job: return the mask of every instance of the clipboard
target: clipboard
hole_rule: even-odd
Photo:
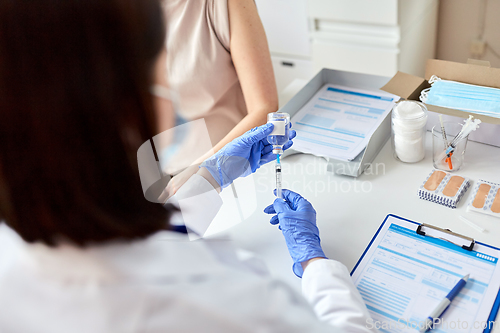
[[[475,318],[481,318],[486,327],[470,328],[469,332],[478,332],[489,333],[493,327],[500,304],[500,249],[480,242],[476,242],[473,238],[455,233],[448,229],[444,229],[427,224],[422,224],[390,214],[380,226],[351,272],[352,279],[361,294],[374,320],[387,317],[389,321],[398,320],[396,309],[401,315],[414,312],[421,312],[409,319],[416,319],[427,316],[434,303],[439,302],[453,283],[453,274],[460,276],[458,269],[471,269],[468,263],[477,261],[481,272],[486,271],[483,266],[491,270],[491,282],[484,287],[481,279],[487,279],[487,274],[471,279],[472,285],[465,285],[465,293],[456,298],[461,303],[451,304],[456,307],[448,317],[458,316],[461,307],[473,309],[475,305],[477,309]],[[411,293],[404,295],[405,284],[393,285],[391,281],[397,281],[405,279],[417,287],[419,278],[423,287],[417,291],[413,290],[413,299]],[[420,265],[419,270],[404,269],[409,262]],[[448,285],[439,285],[439,278],[447,278]],[[481,290],[485,294],[482,299],[476,296]],[[390,274],[388,279],[380,278],[385,274]],[[471,309],[466,315],[472,316],[473,312]],[[449,261],[442,260],[447,254]],[[408,317],[403,322],[409,325]],[[448,269],[450,265],[459,268]],[[421,295],[422,289],[427,293]],[[443,262],[439,265],[435,265],[439,261]],[[398,290],[403,292],[398,296]],[[400,309],[406,304],[406,308]],[[428,254],[433,253],[434,257]]]

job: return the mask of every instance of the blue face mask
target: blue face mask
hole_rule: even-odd
[[[461,83],[453,81],[443,80],[433,75],[429,81],[432,87],[422,91],[420,98],[421,101],[427,104],[456,109],[489,116],[500,118],[500,89]]]

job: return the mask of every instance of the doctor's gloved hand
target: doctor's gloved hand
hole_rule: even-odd
[[[224,188],[231,184],[236,179],[240,177],[244,177],[254,172],[262,165],[276,159],[276,155],[272,153],[273,148],[267,140],[267,136],[273,131],[273,125],[269,123],[252,129],[230,142],[219,151],[201,164],[200,168],[206,168],[221,187]],[[290,148],[294,142],[290,141],[296,136],[295,130],[289,130],[289,140],[283,147],[284,150]]]
[[[303,271],[302,263],[314,258],[326,258],[320,244],[319,231],[316,225],[316,212],[313,207],[308,201],[298,194],[289,190],[284,189],[282,193],[285,200],[277,198],[272,205],[265,208],[264,212],[268,214],[276,214],[271,218],[270,223],[274,225],[279,224],[279,227],[283,234],[290,254],[294,262],[293,267],[293,271],[298,277],[302,277]]]

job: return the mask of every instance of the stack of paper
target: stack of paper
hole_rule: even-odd
[[[297,136],[294,140],[294,149],[303,152],[348,161],[353,160],[366,146],[371,136],[390,111],[395,103],[399,100],[398,96],[379,91],[370,91],[326,83],[306,105],[293,116],[292,121],[294,128],[297,132]]]

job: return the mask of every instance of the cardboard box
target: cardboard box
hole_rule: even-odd
[[[285,105],[279,111],[287,113],[292,117],[312,98],[323,85],[329,83],[342,85],[355,88],[372,90],[377,91],[383,86],[387,84],[392,78],[388,77],[357,73],[328,69],[323,69],[312,79]],[[357,177],[363,173],[365,169],[369,167],[377,155],[390,137],[391,129],[391,113],[389,112],[377,129],[372,135],[365,149],[352,161],[344,161],[331,158],[327,158],[327,170],[334,173],[348,176]],[[291,149],[284,152],[284,157],[299,152]]]
[[[489,63],[484,64],[484,62],[472,61],[466,64],[439,60],[431,59],[427,61],[426,68],[425,78],[421,78],[405,73],[399,72],[381,89],[407,99],[420,101],[419,98],[422,90],[430,87],[428,80],[433,74],[443,79],[496,88],[500,88],[500,69],[489,67]],[[430,112],[427,127],[430,131],[434,125],[439,125],[438,114],[446,115],[444,121],[450,121],[461,122],[471,114],[483,122],[478,130],[470,134],[469,139],[471,140],[498,146],[500,147],[500,118],[496,118],[467,112],[454,109],[441,107],[427,104],[427,107]]]

